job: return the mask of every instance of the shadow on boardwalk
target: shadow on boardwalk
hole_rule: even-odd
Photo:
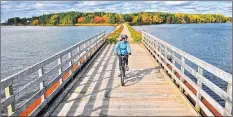
[[[108,114],[109,104],[111,96],[111,92],[116,89],[121,87],[120,82],[117,86],[115,84],[113,88],[113,83],[118,82],[113,80],[117,80],[121,81],[119,77],[113,77],[115,76],[115,72],[118,71],[117,66],[117,62],[118,58],[115,56],[113,56],[113,52],[114,48],[110,46],[108,46],[107,48],[106,46],[106,51],[102,53],[102,57],[99,57],[99,61],[95,60],[96,65],[95,67],[93,63],[90,67],[86,72],[83,77],[80,78],[78,82],[77,82],[69,93],[59,106],[53,113],[52,116],[91,116],[93,112],[94,112],[100,116],[107,116]],[[155,67],[157,68],[151,68],[140,70],[133,70],[128,73],[127,72],[127,76],[125,80],[126,84],[125,86],[128,86],[133,85],[137,83],[142,80],[145,76],[149,74],[154,70],[156,70],[156,72],[159,72],[160,67]],[[89,93],[88,91],[95,82],[93,90]],[[103,83],[107,83],[105,88],[100,89]],[[96,97],[100,94],[104,95],[102,99]],[[109,65],[112,66],[110,71],[108,68]],[[94,106],[97,102],[99,106],[95,107]],[[83,88],[79,91],[76,90],[81,87]],[[100,67],[104,68],[99,72]],[[109,73],[111,73],[107,77],[105,75]],[[62,112],[65,108],[66,112]],[[86,82],[83,80],[87,78]],[[110,62],[112,58],[113,62]],[[98,77],[98,79],[94,78]],[[104,80],[106,81],[108,82],[104,82]],[[81,83],[84,81],[85,83]],[[95,112],[99,111],[99,113]],[[74,95],[76,96],[71,96]]]
[[[160,66],[157,66],[159,67],[145,69],[141,70],[133,70],[130,72],[126,74],[125,82],[125,86],[130,86],[135,84],[142,80],[145,76],[149,74],[154,70],[156,70],[157,73],[160,72]]]

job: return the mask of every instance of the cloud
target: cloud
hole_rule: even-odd
[[[10,1],[1,1],[1,5],[2,4],[9,2]]]
[[[195,13],[220,13],[228,16],[232,16],[232,2],[230,1],[206,1],[202,2],[196,1],[124,1],[70,1],[1,1],[1,12],[2,16],[1,18],[1,22],[3,22],[9,18],[18,16],[23,17],[28,17],[45,14],[51,13],[55,13],[69,11],[92,12],[98,11],[109,12],[125,13],[142,12],[142,11],[149,12],[170,12],[175,13],[173,12]]]
[[[189,1],[166,1],[165,4],[172,5],[181,5],[187,3]]]

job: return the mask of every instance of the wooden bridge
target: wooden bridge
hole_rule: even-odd
[[[232,116],[232,75],[189,54],[165,42],[142,30],[142,44],[135,43],[131,44],[132,54],[129,58],[129,63],[130,69],[127,73],[124,88],[120,84],[119,72],[118,57],[113,55],[115,45],[105,44],[106,36],[105,31],[99,34],[81,42],[63,51],[58,53],[47,59],[5,79],[1,80],[1,88],[5,95],[1,101],[1,116],[36,116],[40,115],[49,116],[207,116]],[[204,70],[221,79],[227,83],[227,90],[220,88],[203,75]],[[209,88],[225,101],[225,106],[221,105],[201,87],[204,85]],[[23,80],[28,77],[32,77],[31,81],[26,83],[20,87],[14,88],[16,81]],[[131,41],[130,33],[125,25],[122,33],[129,35]],[[198,81],[194,82],[185,72],[189,72]],[[189,66],[186,62],[192,62],[197,68]]]

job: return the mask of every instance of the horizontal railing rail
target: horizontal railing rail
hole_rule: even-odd
[[[0,90],[5,92],[5,98],[1,102],[1,110],[7,109],[7,113],[1,113],[2,115],[13,116],[33,116],[39,113],[64,86],[82,66],[103,44],[105,42],[106,36],[104,31],[92,37],[74,45],[58,53],[47,59],[17,73],[6,78],[1,80],[1,85]],[[24,80],[25,77],[27,77],[36,72],[38,72],[36,78],[22,86],[15,91],[13,91],[13,85],[15,84],[14,80]],[[28,90],[33,90],[33,87],[37,87],[35,86],[39,87],[39,91],[37,91],[18,107],[16,107],[16,103],[22,98],[28,94]],[[45,67],[55,61],[56,65],[50,68],[49,71],[45,72]],[[55,74],[58,74],[47,83],[44,82],[48,77]]]
[[[182,92],[186,92],[187,94],[194,102],[195,109],[200,112],[204,112],[205,115],[210,116],[232,116],[232,75],[212,65],[193,56],[177,48],[158,38],[150,34],[143,30],[142,31],[142,41],[145,46],[157,60],[166,70],[168,73],[177,84]],[[219,78],[227,83],[227,91],[224,90],[205,77],[203,74],[204,69],[210,73]],[[225,107],[223,107],[211,96],[207,92],[203,90],[202,86],[203,84],[210,89],[225,101]],[[196,84],[189,76],[185,74],[185,71],[189,72],[192,75],[198,80]],[[197,70],[186,63],[186,60],[193,63],[197,66]],[[180,68],[177,67],[176,64],[180,64]]]

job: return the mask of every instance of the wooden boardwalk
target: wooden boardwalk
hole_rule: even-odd
[[[129,31],[124,23],[124,28],[121,34],[127,34],[132,50],[132,54],[129,58],[129,72],[127,70],[125,82],[126,86],[122,87],[120,83],[118,61],[118,57],[114,55],[114,49],[115,45],[109,45],[105,44],[106,35],[105,30],[94,36],[75,44],[72,46],[59,52],[48,58],[19,72],[1,80],[1,91],[6,94],[1,99],[0,109],[1,110],[1,116],[64,116],[156,116],[199,116],[199,114],[203,116],[232,116],[232,74],[226,72],[177,48],[166,42],[141,29],[142,37],[142,44],[134,43]],[[220,105],[213,96],[207,93],[203,87],[204,85],[215,93],[224,100],[225,106]],[[214,76],[226,82],[226,90],[212,82],[209,78]],[[24,82],[25,78],[31,78],[31,81],[14,90],[14,86],[21,80]],[[190,74],[197,79],[197,83],[192,80]],[[189,62],[193,63],[195,67],[190,66]],[[209,73],[213,75],[205,75],[204,72]],[[164,72],[165,69],[171,78]],[[164,70],[160,68],[160,64],[163,66]],[[185,97],[189,98],[189,102]],[[191,100],[192,104],[189,103]]]
[[[93,62],[88,69],[84,74],[73,87],[53,112],[51,116],[102,116],[106,115],[111,116],[176,116],[199,116],[199,115],[184,97],[179,90],[173,83],[163,70],[161,69],[154,59],[144,47],[143,45],[139,44],[131,44],[132,54],[129,58],[129,64],[130,70],[126,74],[126,86],[122,87],[120,83],[120,79],[121,78],[117,77],[119,73],[118,60],[117,56],[114,56],[114,45],[107,45],[97,58]],[[122,33],[129,34],[128,28],[124,27],[125,28]]]

